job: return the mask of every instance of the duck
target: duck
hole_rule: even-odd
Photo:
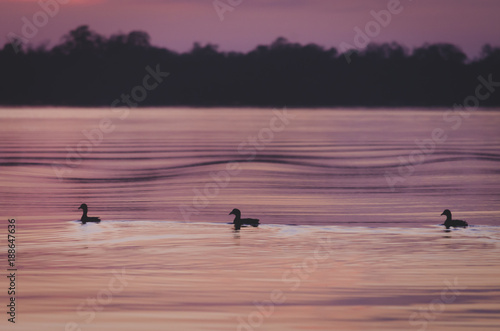
[[[88,217],[87,214],[88,210],[88,206],[84,203],[77,209],[81,209],[83,210],[83,214],[81,218],[81,222],[84,224],[88,222],[91,222],[98,223],[102,220],[98,217]]]
[[[240,229],[242,225],[250,225],[254,227],[258,227],[259,223],[259,219],[252,219],[248,218],[242,219],[241,216],[241,211],[238,209],[234,209],[228,214],[231,215],[235,215],[235,218],[233,222],[235,230],[239,230]]]
[[[454,220],[452,219],[452,215],[450,210],[447,209],[442,212],[441,216],[446,214],[447,218],[444,224],[441,225],[443,225],[448,229],[451,227],[467,227],[468,225],[469,224],[465,221],[461,220]]]

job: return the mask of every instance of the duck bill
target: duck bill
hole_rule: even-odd
[[[444,215],[445,215],[444,211],[441,215],[441,216]]]

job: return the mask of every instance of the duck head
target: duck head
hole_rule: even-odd
[[[241,213],[239,209],[234,209],[228,214],[230,215],[234,215],[238,218],[241,217]]]
[[[445,209],[441,215],[442,217],[442,215],[446,215],[447,217],[447,221],[448,219],[451,220],[452,218],[451,211],[447,209],[446,210]]]
[[[85,211],[89,209],[88,208],[86,204],[81,204],[81,206],[77,209],[81,209]]]

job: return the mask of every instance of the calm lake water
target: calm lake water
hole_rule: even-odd
[[[16,218],[17,270],[17,325],[11,325],[4,316],[0,322],[2,330],[354,330],[497,330],[500,326],[500,226],[500,111],[477,111],[461,119],[445,110],[283,109],[128,109],[4,108],[0,110],[0,217],[4,219]],[[263,226],[232,231],[231,209],[240,208],[244,217],[260,218]],[[451,209],[455,218],[468,220],[471,227],[444,232],[442,210]],[[79,224],[81,202],[89,204],[89,215],[103,218],[101,224]],[[4,294],[1,305],[8,304]]]

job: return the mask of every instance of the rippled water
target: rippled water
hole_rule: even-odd
[[[2,129],[0,133],[0,170],[2,214],[31,222],[72,220],[80,217],[77,207],[84,201],[90,208],[89,215],[98,215],[106,219],[226,222],[228,212],[237,206],[244,215],[259,217],[266,223],[279,224],[325,225],[342,223],[409,224],[438,224],[444,220],[439,215],[447,207],[459,218],[464,218],[475,224],[498,224],[500,192],[500,113],[496,111],[479,111],[464,119],[457,130],[452,129],[457,123],[443,120],[444,110],[287,110],[292,116],[284,126],[280,120],[270,123],[275,115],[272,109],[137,109],[132,110],[42,108],[38,109],[1,109],[0,116]],[[434,129],[441,129],[448,139],[422,158],[415,140],[431,139]],[[105,117],[114,128],[112,132],[95,134]],[[407,163],[413,151],[414,166],[401,166],[400,157]],[[226,167],[229,162],[240,171],[227,175]]]
[[[113,221],[82,225],[75,221],[44,227],[19,227],[19,268],[18,323],[14,330],[63,330],[77,327],[83,330],[310,330],[497,330],[499,325],[500,304],[498,300],[500,293],[498,258],[500,251],[500,232],[498,227],[480,226],[446,232],[438,225],[420,228],[263,225],[258,228],[246,228],[236,234],[227,224],[153,221]]]
[[[0,319],[0,328],[10,330],[221,330],[497,330],[500,325],[500,270],[497,263],[500,250],[499,204],[500,113],[496,111],[476,111],[455,130],[443,117],[444,110],[288,110],[291,118],[283,124],[272,109],[134,109],[127,115],[107,109],[42,108],[38,109],[1,109],[0,154],[0,217],[17,219],[18,321],[14,328]],[[419,157],[417,140],[429,139],[437,128],[448,138],[430,148],[418,164],[401,166],[400,158]],[[245,216],[261,218],[263,226],[233,232],[228,213],[237,206]],[[445,219],[439,216],[446,207],[453,211],[456,218],[466,219],[472,226],[447,232],[439,224]],[[102,223],[80,225],[78,207],[83,201],[90,206],[89,216],[101,216]],[[114,131],[96,134],[100,121],[108,117]],[[386,176],[401,176],[391,189]]]

